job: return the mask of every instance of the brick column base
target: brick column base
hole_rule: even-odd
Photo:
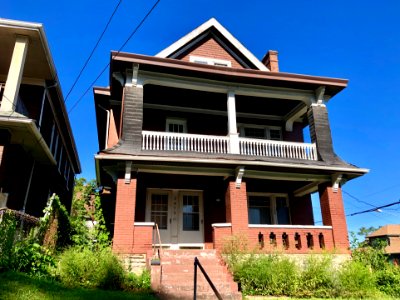
[[[136,193],[137,179],[131,179],[129,183],[125,183],[125,179],[122,178],[117,180],[117,190],[116,201],[114,233],[113,244],[113,251],[117,253],[122,253],[126,254],[131,253],[133,249],[134,229],[135,210],[136,202]]]
[[[236,188],[236,181],[231,181],[228,185],[225,198],[226,208],[226,221],[232,224],[232,234],[238,234],[242,233],[247,235],[248,227],[248,209],[247,200],[246,183],[244,182],[241,183],[240,188]]]
[[[332,231],[333,241],[336,251],[343,253],[349,253],[349,243],[347,227],[342,196],[341,187],[335,192],[332,187],[325,185],[319,186],[319,190],[321,210],[323,222],[323,225],[332,226]]]

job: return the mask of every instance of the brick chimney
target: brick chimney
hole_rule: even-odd
[[[270,71],[275,72],[279,72],[278,57],[278,52],[274,50],[269,50],[266,54],[262,60],[262,62]]]

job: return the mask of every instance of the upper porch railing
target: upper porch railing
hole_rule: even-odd
[[[239,153],[234,153],[230,148],[231,142],[229,137],[207,135],[203,135],[163,132],[148,131],[142,131],[142,150],[169,151],[181,151],[207,153],[220,154],[240,154],[242,155],[272,157],[292,159],[317,160],[316,144],[278,141],[243,138],[239,138]]]

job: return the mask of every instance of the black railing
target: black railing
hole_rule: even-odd
[[[198,257],[195,257],[194,262],[194,295],[193,299],[196,300],[197,298],[197,267],[199,267],[205,278],[212,289],[214,293],[219,300],[223,300],[222,297],[214,285],[206,272],[202,266],[197,258]]]

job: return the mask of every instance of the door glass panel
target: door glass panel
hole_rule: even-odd
[[[151,221],[157,224],[160,230],[161,229],[167,229],[168,227],[168,195],[166,194],[152,194],[151,199]]]
[[[182,211],[183,215],[182,230],[185,231],[198,231],[199,229],[199,197],[194,195],[183,195],[183,207]]]

